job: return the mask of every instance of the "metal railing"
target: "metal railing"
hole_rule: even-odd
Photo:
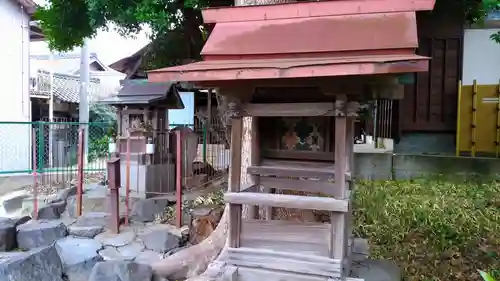
[[[78,130],[82,126],[88,129],[89,133],[89,156],[88,154],[85,170],[97,170],[102,171],[106,167],[104,162],[100,163],[98,160],[106,157],[108,144],[108,134],[114,125],[109,123],[90,123],[84,124],[76,122],[0,122],[0,174],[25,173],[32,173],[35,160],[37,172],[61,172],[76,171]]]
[[[83,170],[86,176],[90,177],[94,174],[102,178],[106,168],[106,162],[109,157],[108,152],[109,140],[116,135],[116,123],[94,122],[85,123],[71,122],[0,122],[0,175],[19,174],[33,174],[34,170],[39,176],[42,184],[68,183],[76,179],[78,154],[78,128],[85,128],[88,132],[88,148],[84,163]],[[183,171],[190,171],[190,175],[185,175],[185,177],[201,174],[206,178],[203,182],[216,177],[229,168],[229,149],[224,145],[225,131],[220,123],[212,123],[209,128],[203,123],[195,120],[194,124],[170,124],[171,130],[158,137],[158,145],[167,146],[166,138],[172,138],[172,133],[182,128],[190,128],[193,135],[196,139],[191,146],[191,159],[183,159]],[[188,149],[186,141],[183,137],[182,142],[183,151]]]

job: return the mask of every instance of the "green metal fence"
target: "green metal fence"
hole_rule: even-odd
[[[78,168],[78,149],[79,129],[84,128],[88,133],[88,149],[84,159],[86,159],[83,169],[86,182],[100,181],[104,177],[108,155],[109,140],[116,135],[116,123],[92,122],[88,123],[68,122],[40,122],[0,122],[0,176],[18,174],[32,175],[37,174],[36,181],[43,185],[56,185],[61,184],[66,185],[76,181]],[[208,125],[195,119],[194,124],[170,124],[169,128],[182,127],[187,127],[194,130],[198,138],[197,147],[195,142],[194,159],[182,161],[186,171],[190,169],[194,173],[193,177],[199,174],[203,175],[203,181],[217,178],[227,170],[229,165],[229,156],[224,133],[224,128],[217,122],[212,122]]]
[[[35,167],[37,173],[76,173],[77,167],[78,129],[82,127],[88,130],[88,149],[87,160],[85,164],[84,171],[105,171],[109,137],[114,133],[116,125],[111,123],[105,123],[93,122],[89,123],[67,122],[0,122],[0,174],[28,173],[32,173]]]

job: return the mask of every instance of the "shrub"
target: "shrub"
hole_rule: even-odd
[[[491,270],[500,266],[498,258],[500,235],[500,184],[494,181],[455,181],[442,178],[434,178],[405,181],[358,181],[354,195],[355,235],[369,238],[373,258],[383,258],[395,260],[402,269],[406,280],[440,280],[444,281],[457,280],[482,280],[476,269]]]

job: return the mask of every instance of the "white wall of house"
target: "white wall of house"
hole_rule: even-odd
[[[116,95],[120,87],[120,80],[124,79],[126,75],[122,73],[113,70],[111,71],[90,71],[90,77],[99,79],[101,91],[94,98],[98,100],[109,97],[109,96]]]
[[[29,91],[29,17],[16,1],[8,0],[0,0],[0,26],[3,31],[0,45],[2,64],[0,71],[0,98],[0,121],[23,122],[29,122],[31,117],[31,111]],[[30,124],[6,124],[0,123],[0,171],[26,170],[30,168],[31,149],[30,145],[31,141],[31,128]]]
[[[474,79],[476,79],[478,84],[498,84],[500,77],[500,44],[490,39],[491,35],[500,31],[500,29],[494,28],[489,29],[467,29],[464,31],[463,64],[462,83],[465,85],[472,85]]]

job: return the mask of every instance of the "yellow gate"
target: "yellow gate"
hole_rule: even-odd
[[[473,85],[463,85],[459,82],[458,104],[457,113],[456,152],[457,156],[466,154],[474,157],[479,154],[485,156],[494,156],[499,157],[500,153],[500,84],[492,85],[480,85],[474,80]]]

